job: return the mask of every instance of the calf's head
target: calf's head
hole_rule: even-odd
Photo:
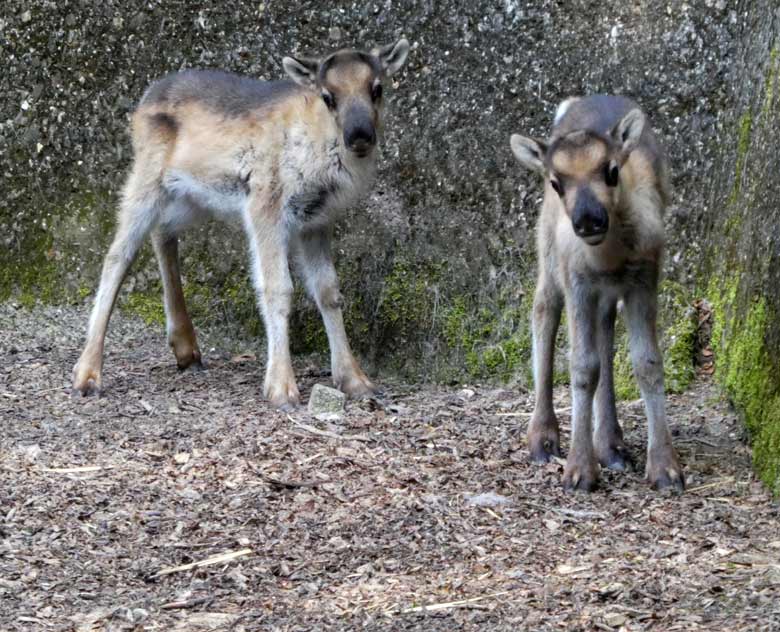
[[[317,92],[335,120],[342,134],[345,147],[360,158],[370,155],[377,142],[378,133],[381,128],[381,118],[383,95],[383,80],[397,72],[404,65],[410,46],[406,39],[401,39],[395,43],[366,52],[355,50],[341,50],[323,58],[287,57],[283,58],[283,66],[288,75],[298,84]]]
[[[605,136],[586,129],[572,131],[547,142],[514,134],[509,141],[516,158],[527,168],[542,174],[549,186],[559,198],[577,236],[590,245],[598,245],[605,239],[612,224],[619,200],[620,172],[631,152],[637,146],[645,124],[645,117],[639,109],[629,111]]]

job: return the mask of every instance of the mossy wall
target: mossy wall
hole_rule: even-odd
[[[776,175],[780,172],[780,100],[777,95],[780,66],[780,10],[775,2],[746,2],[741,5],[739,46],[733,55],[729,110],[721,119],[721,153],[714,166],[712,183],[707,190],[711,208],[699,218],[697,231],[705,248],[705,265],[700,269],[699,290],[710,301],[713,311],[712,343],[715,354],[716,377],[743,415],[750,433],[755,465],[761,478],[776,494],[780,494],[780,323],[780,183]]]

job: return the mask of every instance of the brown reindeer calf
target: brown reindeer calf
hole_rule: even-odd
[[[132,118],[134,165],[123,190],[116,235],[105,260],[84,349],[73,371],[73,390],[86,394],[101,387],[104,338],[119,287],[143,240],[150,234],[159,264],[163,287],[168,339],[181,369],[200,362],[201,356],[183,298],[176,236],[185,228],[209,216],[243,220],[251,252],[253,277],[266,328],[268,351],[264,393],[274,406],[289,409],[300,400],[289,352],[288,323],[293,287],[288,262],[292,254],[299,262],[306,284],[322,315],[330,345],[333,381],[346,394],[357,396],[375,389],[352,355],[343,324],[339,286],[330,251],[331,224],[336,216],[370,187],[375,174],[377,140],[382,128],[383,80],[402,68],[410,46],[404,38],[396,43],[370,52],[343,49],[322,59],[285,58],[282,65],[292,81],[263,82],[215,71],[186,71],[170,75],[148,88]]]
[[[625,469],[629,457],[617,419],[613,378],[614,326],[618,301],[622,300],[630,339],[631,358],[649,422],[646,476],[654,488],[684,489],[684,479],[665,418],[662,356],[656,338],[657,289],[664,241],[663,212],[669,198],[668,163],[640,108],[627,98],[612,96],[594,96],[563,101],[556,114],[549,142],[513,135],[510,147],[522,165],[545,176],[544,199],[538,226],[539,275],[533,310],[533,361],[536,401],[527,436],[532,460],[543,463],[560,454],[559,428],[552,401],[553,354],[556,334],[564,304],[568,315],[572,401],[572,438],[563,478],[564,488],[592,491],[598,480],[598,465],[620,470]]]

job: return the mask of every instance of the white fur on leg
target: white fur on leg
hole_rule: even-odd
[[[264,391],[272,404],[285,409],[297,405],[299,396],[292,367],[289,345],[288,327],[293,287],[288,265],[287,244],[287,235],[281,226],[268,222],[253,220],[248,211],[245,215],[245,224],[249,239],[253,278],[257,293],[259,305],[265,324],[268,352]]]

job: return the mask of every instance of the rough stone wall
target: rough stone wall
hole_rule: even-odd
[[[720,152],[708,191],[709,206],[698,219],[696,230],[704,244],[708,262],[698,286],[712,303],[714,323],[712,336],[716,359],[716,376],[743,414],[751,436],[755,464],[762,479],[776,494],[780,494],[780,328],[780,180],[776,177],[780,170],[780,100],[778,78],[780,70],[780,9],[774,1],[742,2],[739,14],[739,46],[733,58],[730,104],[719,119]]]
[[[691,251],[690,221],[706,205],[700,194],[709,178],[716,150],[716,121],[728,98],[728,73],[740,8],[724,1],[605,3],[586,0],[468,2],[464,0],[388,1],[383,3],[261,2],[221,3],[6,0],[0,10],[0,171],[2,175],[0,214],[0,293],[31,303],[37,300],[88,300],[113,228],[116,194],[129,161],[128,114],[150,80],[168,71],[189,67],[219,67],[264,78],[280,77],[282,55],[390,41],[404,33],[414,45],[409,60],[389,99],[387,134],[379,182],[365,203],[351,212],[338,228],[338,263],[348,304],[346,319],[356,348],[376,367],[429,378],[526,378],[530,343],[526,313],[533,288],[533,229],[541,193],[537,180],[518,169],[507,147],[510,132],[546,133],[556,105],[569,94],[621,92],[638,98],[665,140],[674,164],[675,202],[667,217],[670,231],[668,329],[681,322],[682,335],[667,337],[665,345],[682,347],[682,377],[689,375],[688,331],[679,289],[693,279],[680,254]],[[235,230],[209,226],[186,237],[184,251],[187,292],[197,326],[215,319],[252,332],[262,333],[248,280],[243,236]],[[121,304],[156,322],[162,318],[157,273],[147,249],[130,276]],[[312,304],[300,295],[295,325],[298,351],[323,349],[326,341]],[[623,352],[622,371],[626,379],[630,372]]]

